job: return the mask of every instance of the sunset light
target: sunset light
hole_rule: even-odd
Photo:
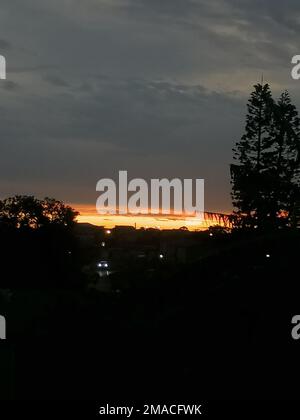
[[[183,216],[171,215],[129,215],[101,215],[97,213],[96,208],[90,205],[80,204],[71,204],[80,214],[77,218],[78,222],[83,223],[89,223],[98,226],[103,226],[107,228],[112,228],[116,226],[132,226],[138,228],[154,228],[163,230],[166,229],[178,229],[185,227],[193,231],[200,230],[204,230],[212,226],[218,225],[222,226],[225,224],[221,221],[216,219],[215,214],[211,213],[204,213],[204,220],[194,217],[182,215]]]

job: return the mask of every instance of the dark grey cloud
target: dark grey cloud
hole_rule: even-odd
[[[20,86],[16,83],[12,81],[8,80],[6,80],[1,82],[1,86],[0,87],[3,89],[8,91],[12,91],[17,90]]]
[[[206,208],[212,210],[230,210],[229,166],[233,144],[242,133],[246,101],[253,84],[259,80],[262,73],[272,86],[275,95],[286,88],[291,90],[294,101],[300,106],[300,85],[290,79],[291,56],[300,52],[298,37],[300,20],[300,7],[297,1],[219,0],[73,0],[13,0],[2,0],[0,19],[3,40],[0,40],[0,52],[6,56],[8,65],[8,80],[1,83],[0,165],[1,195],[20,193],[32,193],[58,196],[63,199],[77,202],[94,200],[96,180],[102,177],[113,177],[119,169],[128,169],[130,176],[146,177],[204,177],[206,181]]]
[[[65,80],[59,76],[54,74],[48,74],[44,76],[44,80],[48,82],[50,84],[54,86],[61,87],[65,87],[69,86],[69,83]]]
[[[1,51],[6,51],[10,49],[11,48],[11,44],[6,40],[4,39],[0,39],[0,47]]]

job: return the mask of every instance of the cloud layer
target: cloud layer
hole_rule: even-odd
[[[0,151],[0,175],[1,197],[21,192],[54,196],[71,202],[94,203],[96,181],[103,177],[115,177],[118,170],[127,169],[130,177],[197,177],[206,179],[206,210],[230,210],[229,166],[233,144],[242,134],[247,97],[253,84],[258,81],[263,73],[276,95],[282,90],[289,89],[296,105],[300,104],[300,85],[290,78],[291,57],[299,52],[298,38],[300,19],[300,4],[294,0],[280,1],[234,0],[85,0],[46,0],[42,2],[35,0],[2,0],[1,5],[0,24],[2,29],[0,43],[0,54],[6,55],[8,80],[0,83],[1,98]]]

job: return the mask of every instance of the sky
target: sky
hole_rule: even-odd
[[[128,178],[205,178],[205,210],[210,211],[231,212],[229,165],[232,160],[232,148],[243,133],[247,100],[254,84],[264,78],[271,86],[275,98],[285,89],[289,90],[295,104],[300,107],[300,82],[291,78],[291,57],[299,53],[300,5],[298,0],[278,1],[236,0],[0,0],[0,54],[5,56],[7,63],[7,81],[0,80],[0,198],[18,194],[32,194],[40,197],[51,196],[84,209],[93,207],[97,199],[96,184],[100,178],[117,178],[119,170],[128,170]]]

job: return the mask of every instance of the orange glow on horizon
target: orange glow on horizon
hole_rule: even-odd
[[[214,222],[208,223],[208,220],[203,221],[195,216],[177,215],[169,214],[171,215],[134,215],[130,214],[126,215],[113,215],[109,214],[103,215],[98,214],[95,206],[84,204],[70,204],[74,209],[80,213],[76,220],[81,223],[88,223],[99,226],[103,226],[107,228],[112,228],[119,225],[126,226],[134,226],[137,228],[147,228],[170,229],[178,229],[184,226],[190,230],[201,230],[209,228],[207,227],[217,224]]]

